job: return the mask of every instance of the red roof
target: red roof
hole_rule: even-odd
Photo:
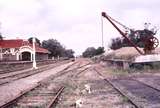
[[[28,46],[32,47],[32,43],[31,45],[28,41],[25,41],[21,39],[14,39],[10,40],[0,40],[0,47],[3,48],[20,48],[20,47],[28,45]],[[42,48],[37,45],[36,46],[36,52],[41,53],[48,53],[50,52],[46,49]]]
[[[37,45],[35,46],[36,52],[41,53],[48,53],[50,52],[46,49],[42,48]],[[28,45],[32,48],[33,48],[33,45],[32,44]]]
[[[16,40],[0,40],[0,47],[3,48],[18,48],[22,46],[23,44],[23,40],[22,39],[18,39]]]

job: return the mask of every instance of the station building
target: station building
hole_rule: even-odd
[[[0,61],[32,61],[33,59],[33,45],[29,43],[30,42],[22,39],[13,39],[11,40],[0,40]],[[36,56],[36,60],[44,60],[48,59],[49,50],[48,52],[48,50],[43,48],[36,44],[35,43]]]

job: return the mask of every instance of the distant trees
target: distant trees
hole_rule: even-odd
[[[37,38],[35,38],[36,43],[40,46],[41,46],[41,43],[39,39]],[[31,37],[28,39],[29,43],[33,44],[31,43],[33,43],[32,40],[33,42],[33,37]]]
[[[3,37],[1,33],[0,34],[0,40],[3,40]]]
[[[42,43],[42,47],[49,50],[50,52],[49,56],[52,57],[59,57],[57,56],[62,57],[67,57],[71,58],[74,57],[74,51],[71,49],[66,49],[59,43],[61,42],[59,42],[55,39],[47,39],[49,40],[44,40]]]
[[[97,49],[93,47],[88,47],[82,54],[83,57],[91,57],[104,53],[104,47],[98,47]]]
[[[74,58],[74,54],[75,52],[71,49],[66,49],[64,53],[64,57],[73,58]]]
[[[95,55],[96,51],[97,50],[93,47],[88,47],[83,53],[83,55],[82,53],[83,57],[93,57]]]
[[[47,49],[51,52],[50,55],[52,57],[54,57],[63,56],[64,50],[65,50],[62,46],[57,40],[53,39],[48,39],[50,40],[44,40],[42,43],[42,47]]]
[[[114,50],[118,49],[122,47],[124,46],[122,45],[124,45],[122,41],[124,41],[120,39],[122,38],[118,37],[117,38],[113,38],[111,41],[111,43],[110,48]]]
[[[105,52],[104,49],[104,47],[98,47],[96,50],[95,55],[99,55]]]

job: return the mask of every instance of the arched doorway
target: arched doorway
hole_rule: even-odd
[[[22,52],[22,61],[31,61],[31,53],[29,52]]]
[[[32,48],[29,46],[22,46],[21,48],[20,46],[19,53],[19,60],[28,61],[32,61],[33,57],[32,59],[33,52]]]

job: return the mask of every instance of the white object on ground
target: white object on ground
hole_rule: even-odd
[[[76,102],[76,108],[78,108],[82,107],[83,102],[82,99],[78,99]]]
[[[85,84],[85,88],[88,93],[90,94],[91,92],[91,86],[87,84]]]

